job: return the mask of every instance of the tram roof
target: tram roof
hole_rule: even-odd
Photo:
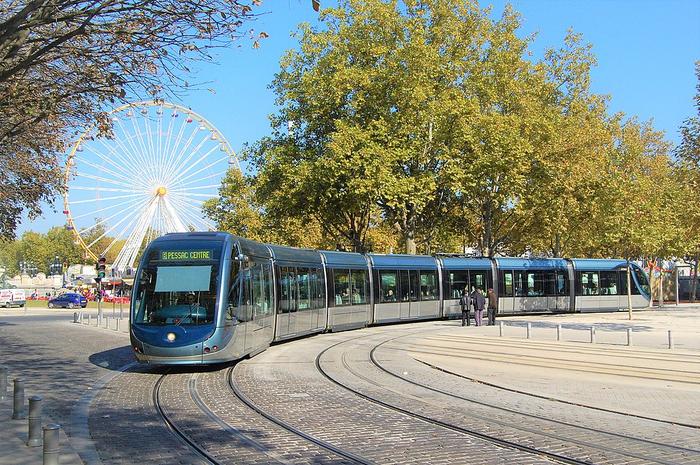
[[[320,254],[317,250],[295,248],[282,246],[267,244],[267,246],[272,253],[272,255],[278,262],[290,262],[299,263],[316,264],[321,265],[322,261],[321,260]]]
[[[609,270],[620,269],[618,268],[626,266],[626,260],[618,259],[572,259],[573,267],[578,271],[586,271]]]
[[[435,259],[430,256],[411,255],[391,254],[384,255],[372,254],[368,254],[371,260],[374,268],[379,269],[436,269],[437,265]]]
[[[347,268],[354,267],[361,267],[366,268],[367,262],[364,255],[357,253],[333,251],[321,251],[320,253],[324,256],[327,266],[334,268],[338,268],[343,267]]]
[[[527,270],[528,269],[567,269],[567,262],[565,259],[557,258],[536,258],[532,259],[522,258],[512,258],[505,257],[496,259],[499,269]]]
[[[234,240],[238,242],[240,248],[240,252],[246,255],[259,257],[264,258],[271,258],[271,253],[269,249],[266,245],[247,239],[235,236],[234,235]]]
[[[490,269],[491,265],[490,259],[486,258],[455,257],[440,257],[444,269],[451,270],[478,269]]]

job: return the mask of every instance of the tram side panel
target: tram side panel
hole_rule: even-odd
[[[328,327],[333,331],[339,331],[360,328],[365,326],[369,323],[370,307],[370,285],[368,269],[365,267],[360,269],[354,268],[327,268],[328,284]]]
[[[301,263],[277,263],[277,267],[279,295],[277,318],[275,333],[275,340],[287,339],[317,332],[323,331],[326,325],[325,314],[326,310],[325,295],[325,282],[323,278],[323,270],[321,264]]]

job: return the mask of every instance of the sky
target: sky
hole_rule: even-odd
[[[653,119],[655,128],[665,131],[667,138],[674,144],[679,142],[678,128],[682,121],[693,114],[693,97],[695,90],[694,62],[700,59],[700,0],[645,1],[641,0],[531,0],[509,2],[522,16],[522,35],[537,34],[531,49],[536,58],[546,49],[560,46],[569,28],[584,35],[584,40],[591,43],[599,65],[592,70],[591,85],[594,92],[611,96],[609,110],[637,116],[642,120]],[[265,13],[249,25],[257,31],[265,31],[270,37],[262,40],[258,49],[252,49],[250,41],[242,40],[239,47],[218,51],[218,64],[199,67],[193,81],[207,82],[202,87],[213,90],[195,91],[183,97],[177,102],[206,117],[228,140],[237,153],[246,142],[251,143],[268,134],[270,129],[268,116],[275,112],[274,96],[268,87],[279,67],[279,61],[285,51],[296,46],[298,41],[290,36],[301,22],[317,23],[318,14],[311,9],[311,0],[266,0],[257,11]],[[44,232],[53,226],[64,224],[59,200],[54,214],[47,206],[44,217],[30,222],[25,218],[18,231],[19,235],[28,230]],[[492,5],[494,15],[501,15],[506,1],[482,2],[481,6]],[[322,6],[336,5],[336,1],[322,0]]]

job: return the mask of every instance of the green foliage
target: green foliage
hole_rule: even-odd
[[[23,234],[20,239],[13,241],[0,241],[0,265],[6,268],[8,275],[13,276],[19,272],[18,264],[22,261],[30,262],[36,266],[39,272],[48,273],[50,264],[57,256],[60,263],[76,264],[84,262],[82,250],[75,243],[71,232],[61,227],[53,227],[45,234],[28,231]]]
[[[608,113],[607,97],[590,92],[590,71],[597,61],[582,37],[570,31],[560,48],[547,51],[542,60],[534,60],[528,49],[533,37],[521,38],[519,14],[508,6],[498,20],[477,5],[459,0],[387,1],[347,0],[321,13],[322,28],[299,27],[299,49],[288,51],[272,84],[280,110],[271,117],[273,132],[246,150],[256,169],[255,176],[226,179],[219,200],[207,205],[208,214],[223,228],[251,237],[291,244],[303,236],[316,247],[328,246],[356,250],[423,252],[458,252],[471,245],[490,257],[495,253],[640,257],[679,254],[687,247],[686,217],[677,207],[688,194],[686,179],[693,179],[692,160],[700,170],[700,157],[697,153],[697,128],[688,122],[684,135],[682,171],[669,156],[669,144],[650,124]]]

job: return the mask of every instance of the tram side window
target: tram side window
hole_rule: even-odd
[[[292,267],[280,267],[280,304],[279,313],[288,313],[296,311],[296,286],[294,268]]]
[[[569,295],[569,283],[566,272],[562,271],[557,271],[554,284],[555,286],[555,291],[557,296],[565,296]]]
[[[240,303],[239,301],[240,297],[240,281],[239,276],[240,266],[240,262],[236,259],[232,260],[229,288],[228,301],[228,306],[226,316],[226,321],[234,321],[234,316]]]
[[[409,270],[410,291],[409,293],[411,301],[419,301],[419,274],[418,270]]]
[[[298,311],[307,310],[311,308],[310,301],[310,295],[309,268],[296,268],[296,279],[298,287]]]
[[[600,295],[618,295],[617,278],[617,271],[600,271]]]
[[[323,280],[323,269],[313,269],[310,274],[312,297],[312,308],[325,308],[325,288]]]
[[[526,274],[526,289],[527,287],[526,295],[529,297],[540,297],[545,296],[545,272],[541,271],[527,271]]]
[[[577,272],[577,284],[578,290],[577,294],[584,296],[599,295],[599,276],[598,272]]]
[[[380,281],[380,303],[391,302],[397,302],[397,271],[379,271]]]
[[[408,302],[409,300],[410,293],[409,274],[409,270],[401,270],[397,273],[399,273],[400,281],[400,285],[398,289],[398,297],[399,301],[404,302]]]
[[[333,269],[334,278],[335,305],[338,306],[350,305],[350,293],[349,270],[345,270]]]
[[[501,292],[501,297],[513,297],[514,294],[513,289],[513,276],[511,271],[502,271],[501,274],[501,281],[503,284]]]
[[[241,285],[241,293],[240,304],[235,311],[235,316],[238,321],[242,323],[250,321],[252,319],[251,292],[251,269],[246,269],[241,271],[241,275],[240,279]]]
[[[365,270],[351,270],[352,286],[352,293],[351,293],[353,305],[359,304],[363,304],[367,303],[367,283],[366,276],[367,274]]]
[[[469,275],[470,284],[469,287],[470,293],[474,289],[481,289],[482,294],[486,295],[487,287],[486,281],[487,273],[484,271],[471,271]]]
[[[267,315],[273,314],[273,286],[272,271],[271,266],[268,262],[263,265],[264,292],[265,300],[267,304]]]
[[[420,271],[420,278],[421,300],[435,300],[438,298],[437,293],[438,295],[436,272],[434,271]]]
[[[515,297],[527,297],[527,273],[524,271],[519,271],[517,270],[512,272],[514,277],[513,281],[514,289],[514,293]]]
[[[447,288],[445,291],[445,295],[453,299],[459,299],[462,293],[467,285],[467,270],[454,270],[452,271],[448,271],[447,284]]]

